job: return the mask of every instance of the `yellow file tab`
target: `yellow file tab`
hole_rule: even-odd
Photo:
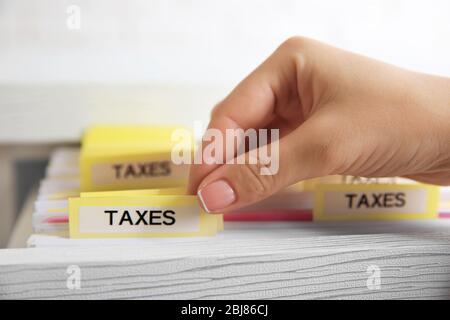
[[[438,218],[439,198],[440,191],[438,187],[421,184],[368,184],[356,185],[334,184],[318,184],[316,188],[314,203],[314,220],[320,221],[327,220],[331,221],[342,220],[391,220],[414,219],[431,219]]]
[[[173,141],[172,136],[178,130],[183,130],[189,137],[190,131],[182,127],[172,126],[159,127],[145,126],[96,126],[86,131],[82,143],[80,162],[81,184],[81,192],[158,188],[177,187],[186,185],[188,173],[188,165],[175,165],[171,160],[172,150],[176,147],[187,152],[193,151],[192,140],[187,138],[187,142]]]
[[[205,212],[199,206],[195,196],[177,195],[163,195],[127,196],[91,196],[69,199],[69,208],[70,234],[71,238],[117,238],[130,237],[134,238],[145,237],[190,237],[213,236],[223,227],[219,219],[223,219],[221,215],[212,215]]]

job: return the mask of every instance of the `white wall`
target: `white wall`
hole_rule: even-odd
[[[254,1],[222,0],[30,0],[0,0],[0,142],[68,141],[76,140],[87,125],[100,122],[190,123],[194,120],[207,120],[210,108],[238,82],[262,61],[285,39],[293,35],[305,35],[411,69],[450,76],[450,0],[313,0],[262,0]],[[81,9],[80,30],[68,29],[67,22],[72,15],[66,12],[72,4]],[[116,85],[105,89],[97,86],[86,89],[91,83]],[[141,84],[140,90],[123,88],[123,84]],[[59,88],[64,84],[75,88]],[[34,87],[21,87],[27,83]],[[41,90],[42,85],[50,85]]]
[[[450,0],[314,0],[259,0],[255,1],[229,0],[218,1],[204,0],[40,0],[0,0],[0,82],[87,82],[128,82],[145,81],[150,83],[229,85],[238,81],[263,60],[278,44],[291,35],[305,35],[409,68],[450,76]],[[72,31],[66,27],[67,9],[73,3],[81,9],[81,30]]]

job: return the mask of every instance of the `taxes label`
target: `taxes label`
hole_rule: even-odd
[[[120,237],[177,237],[206,236],[216,234],[220,228],[218,216],[210,215],[204,212],[199,206],[195,198],[191,196],[159,196],[111,197],[92,197],[70,198],[69,203],[69,222],[71,238],[97,238]]]
[[[134,185],[139,184],[139,181],[145,182],[160,179],[173,179],[178,180],[187,178],[188,169],[186,166],[180,165],[175,165],[169,160],[154,160],[152,161],[127,161],[129,162],[112,161],[109,163],[101,163],[92,165],[91,170],[93,186],[99,186],[119,184],[123,185],[130,184]]]
[[[79,208],[78,219],[78,225],[80,233],[125,233],[129,234],[140,233],[188,232],[198,232],[200,227],[200,218],[198,208],[192,207],[157,207],[135,206],[83,206]]]
[[[438,218],[439,198],[439,187],[420,184],[397,184],[355,185],[333,184],[319,184],[316,188],[314,203],[314,220],[391,220],[414,219],[429,219]]]
[[[175,165],[170,159],[170,155],[146,155],[142,156],[112,157],[103,157],[83,158],[81,164],[81,189],[84,191],[104,191],[128,189],[151,188],[157,187],[160,188],[180,186],[184,185],[187,180],[189,169],[187,165]]]
[[[188,165],[177,165],[172,162],[172,152],[175,147],[177,151],[187,155],[191,154],[194,146],[193,139],[186,139],[181,142],[172,140],[173,135],[180,130],[187,136],[192,135],[189,129],[178,126],[140,126],[136,125],[124,126],[96,126],[87,130],[83,137],[80,159],[81,192],[105,191],[178,187],[186,185],[189,169]]]

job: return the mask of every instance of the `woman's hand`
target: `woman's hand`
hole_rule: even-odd
[[[279,152],[279,171],[272,175],[260,175],[259,170],[263,164],[193,165],[190,170],[189,193],[198,193],[201,201],[207,211],[227,211],[262,200],[279,190],[298,181],[321,176],[338,174],[371,177],[401,176],[435,184],[450,184],[450,80],[443,78],[408,71],[348,52],[305,38],[292,38],[283,43],[268,59],[236,87],[229,96],[214,108],[209,127],[221,130],[225,134],[226,128],[280,128]]]

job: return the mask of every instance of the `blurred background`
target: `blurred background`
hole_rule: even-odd
[[[303,35],[413,70],[450,76],[450,0],[344,0],[340,1],[324,0],[309,1],[299,0],[218,1],[192,0],[0,0],[0,248],[6,244],[11,228],[30,190],[42,174],[49,151],[57,144],[77,144],[85,127],[97,123],[178,123],[190,125],[196,120],[207,121],[210,109],[238,82],[265,59],[282,42],[292,35]]]

